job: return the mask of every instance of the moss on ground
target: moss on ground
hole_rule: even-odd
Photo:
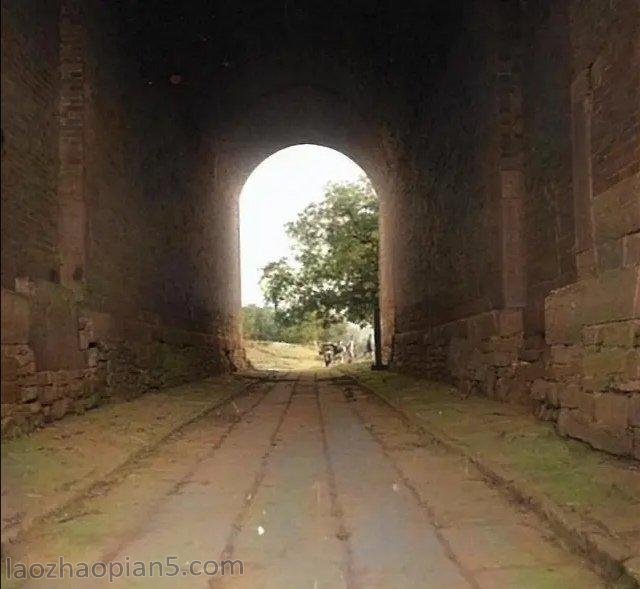
[[[526,482],[527,488],[537,489],[559,505],[577,512],[608,527],[615,532],[617,527],[627,530],[629,517],[640,509],[640,474],[631,462],[592,449],[584,443],[559,437],[551,424],[537,420],[525,409],[479,397],[462,398],[454,387],[404,374],[371,371],[365,366],[342,367],[348,373],[398,406],[411,413],[431,429],[435,429],[471,452],[497,464],[517,478]]]
[[[3,527],[19,527],[52,510],[124,462],[132,455],[153,445],[173,430],[220,401],[229,394],[241,389],[247,383],[242,378],[221,376],[196,383],[174,387],[155,393],[149,393],[131,401],[103,405],[80,416],[72,416],[20,438],[2,443]]]

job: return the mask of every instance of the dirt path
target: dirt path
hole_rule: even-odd
[[[604,586],[586,565],[559,546],[543,524],[505,499],[464,460],[421,438],[394,411],[373,397],[340,381],[317,381],[311,373],[262,382],[226,406],[225,411],[203,417],[81,502],[73,511],[28,535],[12,554],[13,562],[52,562],[63,556],[66,563],[110,561],[128,566],[131,576],[105,579],[64,579],[6,583],[7,587],[120,587],[303,588],[381,588],[422,587],[435,588],[594,588]],[[206,575],[195,561],[242,560],[244,575]],[[177,572],[177,576],[160,578],[157,565],[153,577],[133,577],[136,563],[165,562],[165,573]]]

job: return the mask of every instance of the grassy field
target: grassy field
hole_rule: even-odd
[[[323,367],[322,359],[315,346],[311,345],[289,344],[290,343],[245,340],[245,347],[248,358],[256,369],[267,370],[280,370],[284,371],[295,370],[315,370]]]

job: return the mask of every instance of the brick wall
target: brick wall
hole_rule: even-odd
[[[411,164],[416,178],[409,191],[394,203],[400,210],[402,239],[396,238],[396,266],[394,270],[396,314],[393,359],[395,367],[429,373],[435,377],[452,379],[465,388],[473,388],[464,371],[451,371],[451,346],[458,342],[467,348],[466,319],[499,309],[519,278],[505,272],[506,265],[518,269],[518,258],[505,257],[505,244],[514,237],[518,249],[520,236],[506,231],[519,228],[509,222],[509,206],[518,199],[505,199],[503,181],[510,182],[503,173],[518,173],[517,157],[519,134],[515,126],[518,122],[517,57],[500,49],[511,33],[495,3],[486,3],[467,15],[463,30],[451,50],[446,67],[423,111],[424,118]]]
[[[533,349],[542,348],[544,332],[544,299],[551,290],[574,281],[576,276],[575,266],[573,201],[569,196],[572,191],[570,86],[571,66],[568,3],[542,2],[527,10],[523,15],[523,121],[524,172],[526,185],[524,219],[525,225],[527,302],[524,315],[529,346]]]
[[[549,346],[546,377],[535,384],[541,412],[551,411],[562,433],[585,440],[597,448],[640,458],[640,258],[638,243],[640,238],[640,44],[640,8],[637,3],[622,1],[610,6],[597,2],[580,0],[572,3],[570,13],[572,76],[570,91],[572,130],[572,169],[577,281],[552,292],[545,300],[546,341]]]
[[[496,129],[497,114],[495,49],[490,40],[495,28],[495,17],[489,7],[467,18],[472,19],[452,49],[445,70],[432,86],[427,102],[421,107],[413,134],[405,139],[407,156],[400,171],[404,178],[403,191],[394,193],[394,207],[398,208],[400,236],[395,237],[395,277],[396,333],[401,334],[492,309],[499,304],[502,296],[499,208],[495,187],[499,153],[499,139]],[[475,19],[485,20],[486,30],[473,29]]]
[[[215,269],[216,248],[229,248],[214,236],[227,228],[216,226],[217,220],[228,220],[229,212],[212,213],[205,160],[198,153],[197,130],[183,113],[182,92],[166,78],[149,83],[113,42],[118,36],[118,24],[104,4],[66,0],[61,3],[3,3],[3,150],[2,435],[16,435],[73,412],[80,412],[112,397],[128,398],[148,390],[190,380],[233,368],[243,362],[238,333],[230,313],[221,315]],[[176,157],[183,158],[183,166],[175,167]]]
[[[432,141],[425,160],[413,159],[412,165],[428,172],[433,180],[400,200],[401,251],[395,259],[395,325],[393,363],[397,368],[417,371],[454,382],[464,394],[475,393],[529,405],[541,419],[556,421],[560,432],[616,454],[640,456],[638,417],[640,360],[638,342],[640,313],[638,244],[640,223],[640,124],[639,39],[640,8],[632,2],[604,3],[581,1],[563,4],[541,1],[512,12],[504,5],[492,13],[471,13],[463,49],[451,51],[447,71],[434,93],[435,105],[428,103],[436,124],[426,122],[421,130]],[[474,22],[495,23],[492,39],[479,37]]]
[[[13,288],[16,276],[29,275],[39,279],[56,279],[59,273],[57,209],[58,138],[59,132],[56,115],[59,80],[58,59],[59,54],[57,16],[60,9],[56,0],[44,0],[40,2],[4,2],[2,6],[2,286]]]

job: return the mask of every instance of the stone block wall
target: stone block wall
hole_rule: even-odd
[[[545,338],[548,358],[546,376],[535,383],[535,396],[541,412],[555,417],[560,433],[584,440],[599,449],[640,458],[640,436],[638,428],[638,405],[640,397],[640,359],[639,338],[640,312],[640,257],[637,249],[640,236],[640,35],[640,7],[634,2],[623,1],[608,7],[592,0],[571,2],[568,13],[572,71],[569,99],[571,111],[572,180],[575,238],[574,245],[576,277],[570,284],[550,292],[545,300]]]
[[[73,328],[73,322],[68,323],[65,316],[74,310],[73,306],[69,307],[63,297],[59,298],[49,292],[46,299],[59,303],[52,309],[42,305],[42,296],[36,299],[38,288],[35,284],[28,285],[22,284],[20,293],[2,288],[2,436],[9,436],[27,432],[47,422],[59,419],[71,411],[80,412],[98,404],[99,398],[96,389],[97,372],[95,362],[89,362],[89,358],[80,358],[83,354],[80,348],[76,321],[75,330],[61,333],[58,341],[40,339],[32,332],[39,330],[38,315],[42,315],[59,327],[66,323]],[[44,370],[42,362],[45,357],[51,357],[53,363]],[[61,355],[68,355],[75,360],[67,365]],[[75,340],[69,340],[68,335],[75,336]]]
[[[617,271],[609,271],[595,278],[580,281],[552,292],[546,299],[546,342],[537,342],[533,347],[525,336],[522,310],[503,310],[493,311],[436,326],[427,330],[396,334],[394,364],[395,368],[426,374],[435,379],[453,382],[463,395],[478,394],[498,400],[527,405],[541,419],[556,422],[559,433],[586,441],[595,448],[622,455],[640,457],[640,267],[636,266]]]
[[[456,289],[440,294],[437,303],[424,298],[412,308],[396,308],[393,365],[455,383],[463,394],[477,394],[528,405],[540,418],[557,423],[558,432],[612,453],[640,458],[638,419],[640,359],[638,346],[640,314],[640,173],[640,6],[627,0],[611,5],[589,0],[575,0],[569,3],[539,2],[522,6],[520,15],[506,14],[499,31],[494,81],[497,109],[484,109],[484,122],[493,119],[500,136],[498,157],[485,149],[485,163],[493,162],[485,204],[498,233],[487,232],[488,239],[508,245],[498,268],[503,297],[491,296],[491,289],[477,288],[486,308],[468,304],[448,313],[447,306],[458,297]],[[521,218],[502,215],[502,225],[494,219],[493,198],[509,199],[521,173]],[[435,282],[430,291],[437,293],[444,283],[425,261],[424,280]],[[450,261],[451,257],[426,247],[414,254]],[[509,285],[519,264],[524,270],[522,298],[518,285]],[[439,177],[450,174],[445,162],[430,162]],[[433,220],[427,235],[432,242],[436,240]],[[467,142],[477,141],[469,128]],[[489,259],[475,262],[482,269]],[[520,230],[522,241],[512,243]],[[455,90],[465,95],[462,84]],[[487,264],[488,277],[494,267]]]
[[[540,353],[526,350],[523,333],[523,315],[521,309],[506,309],[487,312],[433,327],[428,330],[401,335],[398,339],[394,362],[396,367],[426,373],[432,378],[449,381],[455,384],[463,395],[479,394],[499,400],[531,404],[531,385],[544,374],[544,359]]]
[[[115,316],[86,309],[69,299],[70,290],[41,281],[19,292],[2,289],[2,436],[15,436],[60,418],[69,413],[81,413],[107,400],[134,398],[144,392],[178,384],[233,369],[243,358],[234,357],[230,341],[220,349],[221,340],[210,334],[164,327],[156,316],[129,317]],[[49,328],[44,338],[43,324]]]
[[[544,412],[551,408],[561,433],[585,440],[595,447],[619,454],[632,455],[640,459],[640,432],[638,428],[638,405],[640,398],[640,264],[631,267],[605,271],[593,278],[586,278],[552,293],[546,300],[547,340],[549,350],[546,375],[534,384],[534,397]]]

